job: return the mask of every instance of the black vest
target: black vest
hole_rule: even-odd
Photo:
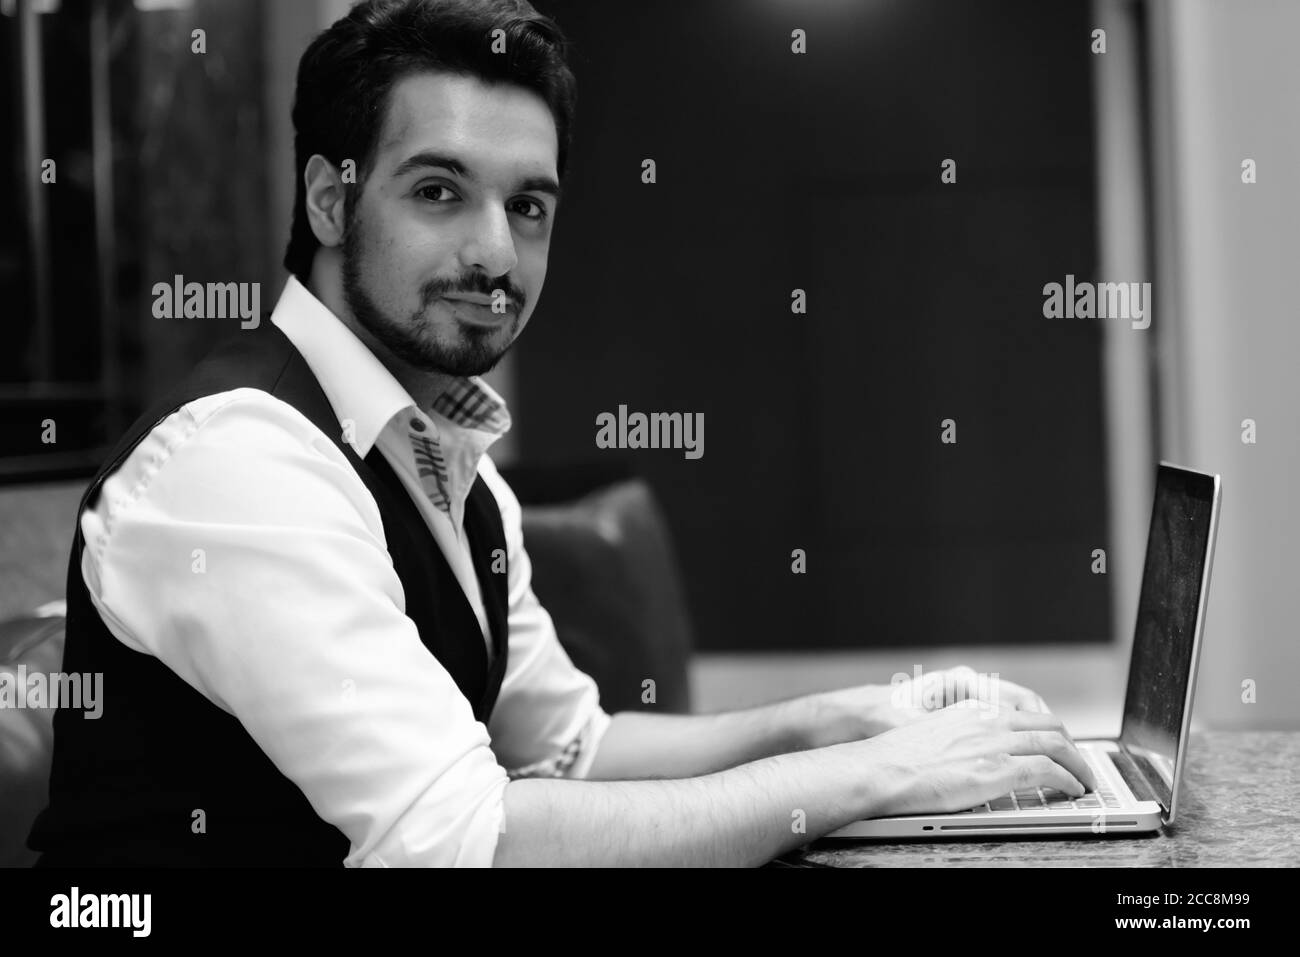
[[[464,522],[488,617],[494,653],[490,668],[482,630],[460,585],[405,487],[376,447],[362,460],[342,438],[338,417],[301,354],[275,325],[265,320],[256,329],[238,331],[200,362],[183,382],[141,416],[110,453],[81,500],[68,571],[64,673],[102,673],[102,716],[91,720],[71,708],[56,712],[49,806],[36,819],[28,844],[44,853],[37,866],[86,865],[341,865],[351,846],[340,830],[318,818],[300,788],[278,771],[236,718],[213,704],[155,658],[129,649],[110,634],[94,607],[82,578],[80,512],[96,502],[103,482],[156,425],[188,401],[241,387],[260,389],[295,407],[337,445],[374,497],[382,517],[388,550],[405,592],[406,609],[429,653],[448,671],[480,720],[486,724],[498,694],[507,661],[507,576],[492,569],[494,549],[506,549],[499,507],[480,476],[466,502]],[[207,833],[193,833],[196,810],[202,810]]]

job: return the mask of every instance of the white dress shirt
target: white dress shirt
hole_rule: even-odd
[[[113,636],[134,650],[156,657],[212,702],[237,718],[283,774],[301,788],[319,817],[339,828],[352,842],[345,866],[491,865],[504,819],[503,792],[512,775],[585,777],[611,717],[600,708],[595,682],[573,666],[531,587],[531,565],[523,546],[520,505],[485,451],[511,423],[501,398],[477,376],[457,381],[425,411],[354,334],[292,276],[270,318],[301,352],[338,416],[342,436],[362,458],[376,445],[403,482],[466,593],[490,648],[487,618],[462,523],[464,502],[476,475],[481,475],[500,507],[507,549],[509,637],[507,671],[487,727],[479,721],[449,674],[422,644],[388,551],[378,504],[335,444],[294,407],[258,389],[240,388],[190,401],[155,426],[104,484],[96,507],[82,513],[82,573],[92,600]]]

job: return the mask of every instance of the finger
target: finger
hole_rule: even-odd
[[[1014,710],[1024,710],[1045,713],[1051,712],[1042,697],[1028,688],[1010,681],[978,673],[966,665],[936,673],[943,682],[945,690],[945,705],[971,698],[978,698]]]
[[[1046,757],[1065,769],[1090,791],[1096,790],[1097,782],[1094,772],[1072,741],[1068,740],[1064,734],[1056,730],[1034,730],[1013,733],[1009,754],[1025,756],[1038,755]]]
[[[1084,785],[1078,778],[1049,757],[1042,755],[1031,755],[1016,758],[1013,764],[1013,790],[1023,788],[1035,787],[1054,788],[1075,797],[1081,796],[1085,791]]]
[[[1061,732],[1070,742],[1074,740],[1059,717],[1049,712],[1040,712],[1021,710],[1015,710],[1008,715],[1009,725],[1013,730],[1055,730]]]
[[[987,680],[981,683],[979,674],[972,668],[968,666],[958,666],[943,671],[945,694],[945,703],[950,704],[969,699],[977,698],[986,699],[986,695],[981,693],[989,690]]]
[[[945,707],[944,711],[959,709],[979,711],[986,716],[994,716],[1002,713],[1002,708],[998,705],[979,698],[968,698],[953,702]]]
[[[958,700],[954,695],[952,681],[950,675],[951,669],[927,672],[920,680],[920,700],[924,702],[934,702],[937,708],[947,707]]]
[[[1034,692],[1022,686],[1006,680],[999,680],[994,686],[994,691],[1000,703],[1005,704],[1014,709],[1042,712],[1048,711],[1041,697]]]
[[[1032,730],[1052,730],[1065,731],[1064,726],[1060,718],[1056,714],[1022,710],[1009,710],[1006,715],[1009,727],[1013,730],[1019,731]]]

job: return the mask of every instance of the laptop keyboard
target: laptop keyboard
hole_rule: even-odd
[[[1017,790],[959,813],[981,813],[1029,810],[1107,809],[1122,807],[1118,797],[1105,781],[1095,763],[1090,760],[1096,777],[1100,783],[1097,790],[1089,792],[1078,798],[1072,798],[1064,792],[1051,788],[1032,788]]]

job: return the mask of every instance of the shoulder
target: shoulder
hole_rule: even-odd
[[[146,508],[156,518],[198,517],[262,523],[305,521],[348,503],[366,514],[367,524],[382,528],[375,503],[337,445],[293,406],[260,389],[240,388],[206,396],[184,404],[154,425],[106,480],[93,512],[109,527],[126,514]]]

